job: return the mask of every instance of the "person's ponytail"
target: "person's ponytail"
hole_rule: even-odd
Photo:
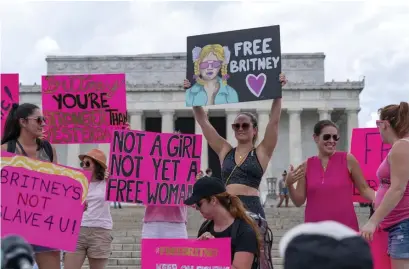
[[[18,121],[17,112],[19,105],[15,103],[14,102],[8,114],[2,131],[3,135],[1,141],[1,145],[5,144],[11,140],[15,140],[19,137],[21,129],[20,125]]]
[[[409,104],[406,102],[400,102],[397,115],[396,128],[398,137],[403,137],[409,134]]]
[[[243,204],[239,198],[236,196],[230,194],[226,192],[215,196],[219,201],[229,212],[232,216],[232,217],[241,219],[251,226],[255,233],[257,238],[258,251],[257,255],[260,255],[259,251],[261,246],[262,246],[262,241],[260,232],[258,227],[252,218],[247,215],[246,210]]]

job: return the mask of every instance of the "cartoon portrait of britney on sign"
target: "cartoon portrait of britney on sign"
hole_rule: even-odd
[[[196,47],[192,50],[192,55],[194,67],[194,74],[193,78],[196,83],[186,91],[186,106],[202,106],[220,104],[235,103],[239,102],[238,95],[235,89],[226,84],[229,77],[228,72],[228,66],[231,54],[228,47],[217,44],[211,44],[203,47],[204,48]]]

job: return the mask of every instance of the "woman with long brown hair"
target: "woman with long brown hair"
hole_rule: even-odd
[[[215,238],[219,238],[232,237],[231,253],[232,269],[250,269],[257,268],[256,258],[260,253],[261,240],[258,227],[252,219],[248,216],[242,203],[238,197],[227,192],[224,184],[220,179],[206,176],[200,179],[194,184],[192,196],[185,201],[185,205],[195,205],[197,210],[199,210],[203,217],[208,220],[203,223],[198,234],[198,239],[205,240]]]
[[[364,237],[369,240],[373,240],[373,235],[378,226],[389,233],[388,244],[388,253],[391,259],[391,264],[393,269],[404,269],[409,268],[409,104],[406,102],[402,102],[398,105],[389,105],[379,110],[380,118],[376,123],[381,135],[383,142],[392,145],[390,152],[378,168],[377,175],[381,183],[376,194],[375,205],[375,211],[366,225],[362,227],[361,232]]]
[[[237,146],[233,147],[228,141],[219,135],[208,119],[207,115],[202,106],[194,106],[193,111],[195,119],[201,127],[203,134],[210,146],[218,156],[221,166],[222,174],[221,176],[229,193],[238,196],[245,206],[247,210],[265,218],[265,213],[260,200],[260,196],[259,187],[262,179],[277,143],[279,123],[281,114],[281,97],[272,101],[270,112],[270,117],[266,127],[264,137],[260,144],[256,145],[258,134],[258,121],[256,116],[249,112],[240,112],[231,126],[237,140]],[[281,73],[279,80],[283,86],[286,84],[286,77]],[[191,85],[189,81],[185,79],[183,88],[188,89]]]
[[[43,136],[43,129],[46,123],[40,108],[36,104],[25,103],[23,104],[13,104],[12,108],[9,113],[4,126],[3,135],[1,142],[1,150],[39,160],[49,162],[57,163],[57,156],[55,148],[47,140],[41,139]],[[36,263],[40,269],[60,269],[60,250],[49,248],[44,246],[32,245],[35,255]]]

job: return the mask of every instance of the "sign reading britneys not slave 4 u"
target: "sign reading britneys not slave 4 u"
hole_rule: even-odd
[[[186,106],[204,106],[280,98],[283,94],[279,77],[281,70],[280,26],[271,26],[249,29],[187,37],[187,67],[186,78],[191,82],[191,87],[186,90]]]
[[[32,244],[69,251],[75,251],[83,213],[91,174],[84,171],[48,162],[44,162],[5,152],[1,152],[1,237],[14,234],[19,235]]]
[[[200,171],[200,162],[202,139],[201,135],[195,135],[164,133],[159,133],[129,130],[115,130],[111,144],[110,154],[110,174],[107,185],[106,196],[106,200],[133,203],[153,204],[162,205],[181,205],[185,199],[187,199],[192,192],[196,174]]]
[[[67,75],[43,76],[42,81],[42,103],[44,115],[47,121],[46,132],[47,138],[51,143],[60,144],[110,143],[111,139],[112,130],[125,126],[127,120],[126,95],[126,87],[125,74],[99,74],[97,75]]]

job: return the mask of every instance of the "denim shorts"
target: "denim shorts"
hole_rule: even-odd
[[[409,259],[409,219],[408,219],[384,230],[388,232],[388,253],[392,259]]]
[[[50,252],[53,251],[59,251],[59,250],[46,247],[35,245],[31,245],[33,249],[34,253]]]

